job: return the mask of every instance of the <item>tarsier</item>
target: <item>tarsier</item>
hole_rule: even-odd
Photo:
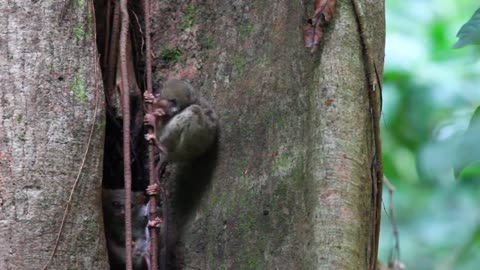
[[[156,145],[162,154],[166,155],[168,160],[174,162],[186,162],[201,156],[211,147],[217,136],[218,121],[216,113],[208,102],[196,92],[190,84],[180,80],[168,80],[164,86],[161,98],[157,98],[150,94],[145,94],[145,101],[151,104],[153,108],[152,113],[145,115],[144,123],[153,127],[153,134],[148,134],[144,137]],[[110,261],[112,269],[125,269],[125,220],[124,203],[125,189],[103,189],[103,196],[104,216],[106,227],[106,235]],[[132,258],[134,270],[150,269],[149,253],[148,210],[148,204],[137,198],[143,198],[143,192],[132,192],[132,227],[133,251]],[[147,194],[151,195],[158,194],[158,185],[152,185],[147,188]]]
[[[126,250],[125,241],[125,189],[103,189],[103,208],[106,231],[107,247],[108,247],[111,269],[125,269],[125,254]],[[138,270],[142,270],[147,269],[148,253],[148,235],[146,234],[147,218],[147,209],[143,192],[132,192],[132,244],[133,248],[132,255],[133,269]]]
[[[144,137],[157,146],[163,156],[162,160],[167,160],[173,162],[187,162],[202,156],[214,143],[217,135],[218,123],[218,118],[213,108],[204,98],[199,95],[189,83],[179,80],[168,80],[164,85],[162,92],[161,98],[157,98],[150,93],[146,92],[144,96],[147,103],[151,103],[152,108],[152,112],[145,115],[144,119],[144,123],[153,127],[153,134],[148,134]],[[147,194],[151,195],[158,194],[159,188],[157,184],[147,186]],[[163,243],[162,253],[165,251],[167,243]]]
[[[218,119],[216,114],[211,105],[202,97],[197,93],[189,83],[179,80],[170,80],[165,83],[161,98],[155,98],[152,94],[145,93],[145,101],[151,103],[153,108],[153,112],[145,115],[144,122],[154,128],[154,134],[147,134],[146,139],[151,141],[157,145],[161,152],[167,155],[169,161],[187,161],[199,157],[211,147],[217,134]]]

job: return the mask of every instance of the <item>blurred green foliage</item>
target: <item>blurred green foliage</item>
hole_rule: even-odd
[[[480,6],[480,2],[467,0],[386,0],[387,30],[382,125],[383,156],[386,176],[396,188],[394,195],[395,213],[400,232],[400,256],[394,252],[394,239],[392,229],[387,213],[383,211],[380,251],[380,259],[385,262],[392,256],[404,262],[408,270],[426,270],[430,269],[447,270],[461,270],[480,269],[480,162],[480,124],[470,123],[473,113],[480,104],[480,45],[467,46],[461,49],[452,49],[457,40],[456,34]],[[384,191],[384,203],[386,208],[388,193]]]
[[[474,44],[480,42],[480,9],[479,7],[470,20],[466,23],[465,23],[459,31],[457,35],[457,37],[460,39],[455,43],[454,48],[461,48],[465,46],[470,44]]]

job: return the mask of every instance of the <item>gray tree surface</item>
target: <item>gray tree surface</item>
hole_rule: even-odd
[[[350,0],[337,0],[337,10],[325,33],[318,51],[313,54],[304,48],[302,28],[307,18],[313,14],[313,1],[213,0],[152,0],[154,55],[154,74],[156,82],[175,77],[187,79],[212,102],[220,117],[221,131],[216,168],[206,188],[192,188],[189,195],[200,199],[177,196],[177,210],[180,214],[180,245],[185,265],[201,269],[368,269],[374,231],[372,224],[373,199],[371,165],[373,153],[372,126],[364,62],[358,24]],[[96,93],[103,93],[94,38],[94,22],[89,1],[15,1],[0,0],[0,78],[1,83],[0,140],[0,269],[38,269],[45,264],[53,248],[67,200],[84,158],[86,162],[75,190],[64,231],[50,269],[106,269],[106,256],[101,216],[100,194],[103,156],[104,112],[103,94],[97,102]],[[373,44],[377,67],[383,66],[384,48],[384,0],[363,0],[369,39]],[[188,209],[179,208],[179,204],[188,205]],[[92,124],[93,136],[88,144]]]
[[[74,2],[53,0],[39,1],[16,1],[0,0],[0,20],[2,24],[0,31],[0,269],[41,269],[47,262],[53,249],[70,193],[78,178],[63,232],[58,243],[58,249],[48,269],[106,269],[107,265],[100,196],[101,188],[104,129],[103,89],[97,57],[92,16],[92,6],[83,1]]]
[[[186,76],[213,101],[221,120],[221,136],[218,163],[210,187],[194,212],[181,230],[186,264],[201,269],[368,269],[370,253],[372,249],[372,194],[371,165],[373,153],[371,119],[365,70],[358,24],[354,15],[351,1],[336,1],[337,10],[322,40],[319,50],[312,55],[304,48],[302,27],[308,17],[313,14],[313,1],[240,1],[165,1],[156,3],[153,37],[156,56],[165,56],[175,48],[184,52],[177,62],[163,66],[157,63],[156,74],[161,77]],[[367,14],[365,18],[368,30],[366,34],[374,48],[377,67],[383,67],[384,47],[384,1],[360,1]]]

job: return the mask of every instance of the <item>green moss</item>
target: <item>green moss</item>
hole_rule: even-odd
[[[78,25],[74,27],[73,32],[74,36],[77,41],[81,41],[81,40],[85,39],[86,35],[87,34],[82,25]]]
[[[245,245],[239,252],[238,257],[240,261],[239,269],[252,270],[259,270],[266,269],[265,266],[264,256],[263,254],[266,247],[266,238],[262,236],[256,235],[252,235],[250,238],[250,244]]]
[[[198,12],[198,9],[193,5],[188,5],[185,12],[184,16],[181,22],[181,29],[184,30],[185,30],[192,27],[195,23]]]
[[[264,67],[268,66],[270,62],[270,58],[268,56],[264,55],[262,56],[257,58],[257,62],[256,60],[258,66]]]
[[[208,201],[214,201],[219,204],[224,214],[223,219],[228,221],[228,228],[222,232],[227,234],[226,237],[232,240],[231,244],[235,245],[241,242],[241,247],[236,249],[232,264],[228,269],[262,269],[267,269],[265,263],[264,254],[271,229],[267,230],[260,224],[269,220],[264,218],[262,210],[256,206],[259,202],[258,192],[251,186],[253,179],[247,176],[242,176],[234,180],[235,192],[211,192],[217,194],[215,197],[210,197]],[[218,231],[210,230],[206,237],[205,241],[212,244],[208,246],[207,255],[207,268],[212,269],[227,269],[227,267],[223,261],[219,261],[218,255],[224,252],[223,247],[213,244],[218,242]]]
[[[77,4],[79,7],[83,7],[85,4],[85,0],[77,0]]]
[[[235,56],[233,59],[233,65],[234,69],[239,75],[243,75],[244,71],[245,71],[246,65],[247,64],[246,59],[242,56]]]
[[[252,213],[242,213],[244,214],[240,214],[240,217],[238,221],[236,229],[237,229],[239,235],[244,236],[245,236],[254,232],[256,224],[255,219],[252,215]],[[240,208],[239,210],[241,211],[244,209]]]
[[[197,40],[199,44],[202,48],[208,49],[212,49],[216,47],[216,44],[214,39],[212,36],[208,36],[204,34],[200,35],[199,34],[198,40]]]
[[[276,188],[273,193],[274,205],[271,207],[278,207],[280,203],[281,204],[285,203],[287,196],[286,198],[288,191],[288,185],[284,182],[286,181],[281,181],[277,184]],[[277,203],[274,202],[276,201]]]
[[[244,247],[239,251],[240,269],[265,269],[264,266],[263,252],[265,249],[266,243],[266,239],[262,232],[260,232],[258,224],[261,213],[261,210],[253,206],[258,197],[258,194],[245,186],[246,187],[241,188],[240,194],[242,194],[238,199],[238,205],[237,209],[238,213],[237,221],[237,225],[235,229],[235,233],[236,237],[245,243]]]
[[[210,192],[208,196],[209,197],[207,201],[206,202],[205,210],[204,211],[205,213],[209,213],[213,211],[215,207],[215,206],[219,204],[222,197],[221,198],[221,194],[213,192]]]
[[[160,54],[161,59],[165,61],[168,64],[173,64],[177,62],[183,54],[183,52],[180,48],[176,47],[177,48],[163,50]]]
[[[253,32],[253,24],[248,21],[245,22],[240,24],[239,27],[239,31],[241,35],[245,35],[249,34]]]
[[[224,196],[223,201],[223,206],[225,218],[230,218],[234,216],[235,214],[235,208],[233,202],[234,201],[233,198],[225,198]]]
[[[207,253],[208,258],[207,261],[208,261],[210,266],[208,267],[212,267],[211,266],[216,264],[216,260],[214,254],[215,253],[211,250],[210,249]],[[216,239],[212,239],[212,241],[210,242],[214,243]]]
[[[289,171],[292,166],[291,160],[289,154],[287,153],[283,153],[280,157],[276,159],[274,163],[275,171],[279,173],[285,173]]]
[[[106,123],[105,119],[100,119],[102,120],[98,120],[95,125],[97,126],[95,127],[99,130],[101,130],[105,129],[106,125]]]
[[[304,162],[302,158],[297,158],[297,160],[294,167],[291,172],[292,178],[294,182],[296,191],[297,190],[300,190],[304,188],[305,188],[306,184],[305,181],[306,179],[304,171]]]
[[[240,264],[240,269],[245,270],[260,270],[265,269],[263,266],[263,261],[262,254],[254,253],[250,251],[252,250],[248,250],[248,252],[244,252],[244,253],[240,255],[240,259],[242,262],[241,266]]]
[[[88,25],[90,25],[94,22],[93,17],[93,11],[92,9],[88,9],[87,14],[87,21]]]
[[[233,204],[235,195],[230,195],[230,193],[223,191],[225,190],[219,190],[221,191],[211,192],[209,194],[209,198],[204,212],[207,213],[211,213],[215,211],[215,209],[221,209],[221,212],[223,212],[223,216],[224,218],[228,218],[233,217],[234,213],[234,209],[235,209]]]
[[[17,123],[21,123],[23,119],[23,115],[21,114],[19,114],[16,118]]]
[[[240,195],[235,197],[230,200],[236,203],[234,217],[235,215],[237,220],[236,222],[235,233],[239,236],[244,238],[249,236],[255,232],[256,220],[256,208],[252,206],[256,199],[256,194],[249,189],[245,183],[238,185],[236,194]]]
[[[262,115],[263,121],[270,124],[270,126],[278,128],[280,130],[285,130],[283,129],[287,127],[287,121],[286,117],[290,116],[281,109],[283,108],[271,108],[266,112]]]
[[[79,75],[78,74],[74,76],[73,81],[70,87],[75,96],[82,102],[85,102],[87,97],[86,90],[87,88],[85,80]]]

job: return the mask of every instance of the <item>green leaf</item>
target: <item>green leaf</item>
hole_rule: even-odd
[[[475,126],[473,125],[477,125],[477,123],[480,123],[480,106],[478,107],[477,107],[473,114],[469,123],[469,125],[468,129],[470,130]]]
[[[465,46],[473,43],[480,42],[480,7],[474,14],[469,21],[462,26],[456,36],[460,39],[454,44],[453,48],[461,48]]]
[[[456,147],[454,158],[454,174],[461,179],[466,178],[470,179],[473,178],[480,178],[480,173],[476,173],[476,168],[480,169],[480,162],[476,162],[480,160],[480,145],[478,139],[480,136],[480,105],[474,112],[470,120],[468,128],[463,135],[458,141]]]
[[[472,180],[480,177],[480,161],[476,161],[463,168],[463,169],[460,174],[459,177],[460,180]]]
[[[474,232],[472,239],[475,243],[475,244],[480,246],[480,226],[477,226],[477,227]]]
[[[445,59],[450,56],[447,51],[451,50],[451,41],[448,35],[446,30],[451,22],[447,19],[443,18],[437,18],[430,24],[428,29],[430,33],[430,48],[429,52],[433,60],[440,61]]]

